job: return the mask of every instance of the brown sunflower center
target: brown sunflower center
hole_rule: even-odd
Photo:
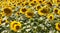
[[[16,26],[17,31],[20,27],[18,26]]]
[[[42,1],[39,1],[39,3],[42,3]]]
[[[50,19],[52,19],[52,16],[50,16]]]
[[[9,8],[5,8],[4,11],[4,13],[8,14],[12,12],[11,11]]]
[[[58,24],[59,29],[60,28],[60,24]]]
[[[24,5],[28,5],[29,3],[28,2]]]
[[[32,3],[30,4],[33,6],[36,4]]]
[[[26,12],[27,11],[24,7],[24,9],[22,9],[22,12]]]
[[[40,9],[42,7],[38,6],[37,5],[37,9]]]
[[[60,2],[60,0],[57,0],[57,2]]]
[[[27,13],[29,16],[33,16],[33,13],[29,13],[31,12]]]
[[[57,9],[53,12],[57,13],[59,11]]]
[[[52,6],[52,5],[49,1],[47,4],[51,6]]]
[[[42,13],[48,13],[48,10],[46,9],[41,10]]]

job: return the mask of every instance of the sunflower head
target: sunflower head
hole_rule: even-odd
[[[52,14],[48,14],[47,17],[49,20],[54,20],[54,15]]]
[[[30,1],[29,6],[35,6],[37,4],[33,2],[31,2]]]
[[[21,8],[20,11],[20,13],[25,14],[25,12],[28,10],[25,8]]]
[[[21,28],[20,25],[16,24],[15,26],[14,24],[14,30],[15,32]]]
[[[56,25],[56,30],[60,31],[60,23],[58,22],[54,25]]]
[[[39,3],[36,7],[36,10],[39,10],[41,7]]]
[[[27,11],[25,14],[27,18],[32,18],[34,16],[34,12],[32,11]]]
[[[30,4],[28,3],[30,2],[25,1],[24,4],[25,6]]]
[[[49,8],[46,8],[44,7],[40,9],[39,8],[38,13],[39,15],[44,16],[49,13]]]
[[[46,4],[48,7],[52,7],[52,3],[51,2],[47,2]]]
[[[4,14],[7,16],[11,16],[12,12],[12,9],[9,7],[7,7],[3,9]]]
[[[20,22],[12,21],[10,24],[10,29],[16,32],[17,31],[21,28],[21,23]]]
[[[58,14],[59,9],[58,8],[54,8],[53,11],[55,14]]]

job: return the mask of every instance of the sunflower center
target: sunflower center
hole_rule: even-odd
[[[57,0],[57,2],[60,2],[60,0]]]
[[[59,29],[60,28],[60,24],[58,24]]]
[[[18,26],[16,26],[17,31],[20,27]]]
[[[5,8],[4,11],[6,14],[11,13],[11,10],[9,8]]]
[[[28,5],[29,3],[28,2],[24,5]]]
[[[49,4],[51,6],[53,5],[49,2],[46,4]]]
[[[59,11],[56,9],[55,12],[56,13]]]
[[[42,13],[47,13],[47,9],[42,9],[44,10],[41,10]]]
[[[28,11],[24,8],[24,9],[21,10],[24,12]]]
[[[37,6],[37,9],[42,8],[39,6]]]
[[[42,1],[39,1],[39,3],[42,3]]]
[[[30,4],[33,6],[36,4],[32,3]]]
[[[33,16],[33,13],[26,13],[30,16]]]
[[[29,0],[31,1],[33,0]]]
[[[50,16],[50,19],[52,19],[52,16]]]

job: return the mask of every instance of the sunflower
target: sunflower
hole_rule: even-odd
[[[12,14],[12,9],[10,7],[6,7],[2,9],[4,14],[7,16],[11,16]]]
[[[41,16],[44,16],[49,13],[49,8],[46,8],[45,6],[43,7],[42,8],[38,10],[38,14]]]
[[[21,27],[19,24],[15,24],[17,25],[14,25],[14,31],[18,31]]]
[[[55,26],[56,30],[60,31],[60,22],[58,22],[54,25],[57,25]]]
[[[25,14],[25,12],[28,10],[25,8],[21,8],[20,11],[20,13]]]
[[[27,18],[32,18],[34,16],[34,12],[32,11],[26,11],[25,15],[26,15]]]
[[[59,9],[58,8],[54,8],[53,11],[55,14],[58,14]]]
[[[36,10],[39,10],[41,7],[39,3],[36,7]]]
[[[37,4],[33,2],[31,2],[30,1],[29,6],[35,6]]]
[[[52,2],[46,2],[46,4],[48,7],[52,7]]]
[[[52,14],[48,14],[47,17],[49,20],[54,20],[54,15]]]
[[[10,29],[16,32],[17,31],[21,28],[21,23],[20,22],[12,21],[10,24]]]
[[[59,16],[60,14],[60,10],[56,13],[58,13]]]
[[[40,4],[45,3],[46,0],[38,0],[39,5]]]
[[[25,1],[24,4],[25,6],[30,4],[28,3],[30,2]]]

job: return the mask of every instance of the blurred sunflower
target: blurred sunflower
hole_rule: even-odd
[[[58,13],[59,16],[60,14],[60,10],[56,13]]]
[[[30,1],[29,6],[33,6],[32,7],[36,5],[36,3],[32,2],[31,3]]]
[[[59,9],[58,8],[54,8],[53,11],[55,14],[58,14]]]
[[[10,24],[10,29],[16,32],[21,28],[21,23],[16,21],[12,21]]]
[[[32,18],[34,16],[34,12],[32,11],[26,11],[25,15],[26,15],[27,18]]]
[[[55,26],[56,30],[60,31],[60,23],[58,21],[55,25],[57,26]]]
[[[38,10],[38,14],[41,16],[44,16],[49,13],[49,8],[46,8],[45,6],[43,7],[42,8]]]
[[[37,10],[39,10],[41,8],[40,4],[37,4],[36,9]]]
[[[28,3],[30,2],[25,1],[24,4],[25,6],[30,4]]]
[[[25,14],[25,13],[27,10],[27,8],[21,8],[20,11],[20,13]]]
[[[47,17],[49,20],[54,20],[54,15],[52,14],[48,14]]]
[[[2,9],[4,14],[7,16],[11,16],[12,14],[12,9],[10,7],[6,7]]]
[[[45,2],[46,0],[38,0],[38,4],[46,3]]]
[[[48,7],[52,7],[52,2],[46,2],[46,4]]]

